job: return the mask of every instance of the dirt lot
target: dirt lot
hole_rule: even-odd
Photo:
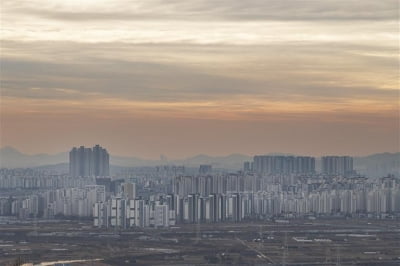
[[[323,220],[292,220],[288,223],[260,222],[227,223],[223,224],[181,225],[167,229],[137,229],[128,231],[100,230],[93,228],[90,223],[82,222],[39,223],[35,226],[30,223],[0,226],[0,265],[9,265],[19,259],[27,263],[66,261],[71,265],[236,265],[394,265],[400,265],[400,220],[365,220],[325,219]],[[85,260],[75,262],[70,260]]]

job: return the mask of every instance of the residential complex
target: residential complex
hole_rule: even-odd
[[[80,148],[73,147],[69,154],[69,171],[71,176],[76,177],[102,176],[109,176],[109,155],[107,150],[98,145],[97,145],[92,148],[86,148],[83,146],[78,147]]]

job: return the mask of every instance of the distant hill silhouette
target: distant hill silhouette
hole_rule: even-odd
[[[233,154],[225,156],[212,156],[200,154],[195,156],[179,160],[151,160],[134,157],[115,156],[111,155],[110,160],[110,164],[114,166],[132,167],[143,166],[150,166],[170,164],[180,165],[184,165],[188,167],[197,167],[201,164],[211,164],[215,168],[219,168],[235,170],[241,169],[244,161],[248,161],[252,160],[252,156],[240,154]],[[31,155],[22,153],[14,148],[8,146],[0,149],[0,168],[24,168],[28,167],[53,166],[59,169],[67,170],[69,157],[68,152],[64,152],[55,154],[35,154]],[[354,157],[354,167],[360,173],[370,177],[378,177],[385,176],[389,174],[400,176],[400,153],[379,153],[361,157]],[[271,153],[268,155],[288,155],[280,153]],[[316,163],[319,164],[319,159]]]

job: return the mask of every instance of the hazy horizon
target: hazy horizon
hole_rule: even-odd
[[[269,152],[263,152],[256,154],[251,154],[243,153],[239,151],[230,153],[222,154],[196,153],[195,152],[187,156],[181,157],[171,157],[166,154],[160,154],[155,157],[144,157],[139,154],[116,154],[112,152],[109,148],[102,146],[110,152],[110,157],[124,157],[129,158],[129,157],[147,160],[155,160],[153,161],[162,160],[166,160],[171,161],[187,159],[198,156],[221,157],[227,157],[233,155],[238,155],[252,157],[258,155],[282,155],[305,156],[309,156],[317,158],[320,158],[324,156],[341,156],[364,157],[380,154],[396,154],[400,153],[400,151],[390,152],[385,151],[365,154],[348,154],[344,153],[336,154],[314,154],[292,153],[289,152],[285,153],[277,151]],[[0,150],[9,148],[17,151],[25,155],[31,156],[38,155],[47,155],[52,156],[64,153],[68,153],[72,148],[66,150],[53,152],[27,153],[12,146],[7,145],[0,147]],[[74,147],[84,146],[87,147],[92,147],[98,143],[91,145],[75,145]]]
[[[399,0],[33,0],[0,0],[0,243],[0,265],[238,265],[400,265],[400,69]]]
[[[200,154],[219,155],[236,153],[257,154],[276,152],[310,155],[337,154],[361,155],[400,151],[398,64],[399,44],[398,25],[398,1],[353,0],[347,1],[276,1],[228,1],[196,0],[188,2],[151,0],[127,2],[113,0],[87,1],[41,1],[5,0],[1,2],[1,111],[0,146],[11,146],[25,153],[53,153],[70,150],[71,146],[101,144],[113,154],[157,159],[162,153],[170,158],[182,158]]]

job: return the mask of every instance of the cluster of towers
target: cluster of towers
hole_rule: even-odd
[[[109,176],[109,155],[107,150],[98,145],[97,145],[92,148],[85,148],[83,145],[78,148],[74,147],[69,154],[69,159],[70,175],[74,177],[80,177],[103,176]]]
[[[301,156],[255,156],[253,166],[255,172],[266,174],[306,174],[315,173],[315,158],[311,157]]]
[[[333,174],[345,176],[349,175],[354,174],[353,165],[353,158],[348,156],[324,156],[326,157],[322,157],[322,172],[325,174]]]
[[[244,169],[246,172],[250,171],[254,171],[255,173],[272,175],[277,174],[316,174],[316,160],[314,157],[302,156],[281,156],[259,155],[254,157],[253,162],[244,162]],[[321,158],[321,174],[334,175],[349,176],[354,174],[353,163],[353,158],[348,156],[325,156]]]

